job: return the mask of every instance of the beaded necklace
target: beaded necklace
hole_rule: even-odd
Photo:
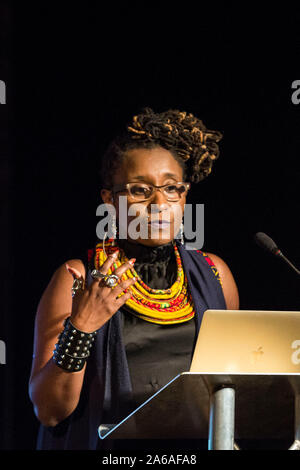
[[[131,298],[127,300],[124,306],[129,308],[131,313],[140,318],[149,322],[166,325],[169,324],[183,323],[193,318],[195,314],[193,302],[188,287],[187,277],[183,269],[179,251],[175,243],[173,243],[177,266],[177,277],[172,286],[168,289],[153,289],[146,285],[138,274],[134,269],[128,270],[121,276],[121,280],[125,280],[133,277],[137,277],[137,281],[127,289],[131,291]],[[109,239],[103,243],[96,244],[94,259],[94,265],[96,269],[99,269],[109,255],[119,250],[118,258],[108,271],[108,274],[112,274],[116,269],[128,260],[123,249],[113,244],[113,239]]]

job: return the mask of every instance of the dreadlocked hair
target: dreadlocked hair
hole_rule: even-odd
[[[197,183],[201,181],[211,173],[213,161],[219,157],[219,150],[218,143],[223,137],[220,132],[207,129],[201,120],[197,119],[193,114],[174,110],[170,110],[160,113],[156,113],[150,108],[144,108],[140,114],[134,116],[132,122],[127,127],[126,132],[116,138],[109,146],[102,160],[102,166],[100,171],[100,175],[102,180],[102,187],[109,188],[112,184],[114,173],[118,167],[125,152],[131,149],[140,148],[144,148],[151,149],[157,147],[161,147],[170,151],[174,157],[180,164],[183,170],[184,175],[190,182]]]

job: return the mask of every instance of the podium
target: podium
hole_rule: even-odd
[[[300,449],[300,311],[258,311],[220,310],[208,309],[204,313],[192,360],[190,371],[179,374],[158,392],[118,424],[100,425],[99,430],[99,439],[206,439],[208,450],[230,450],[240,448],[234,440],[269,440],[290,442],[289,449]]]
[[[177,376],[158,392],[120,422],[115,424],[100,424],[98,431],[100,439],[207,439],[209,450],[227,450],[240,449],[234,440],[283,440],[291,443],[289,450],[300,450],[300,374],[259,374],[183,372]]]

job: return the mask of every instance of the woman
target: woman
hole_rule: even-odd
[[[157,114],[147,107],[109,147],[103,159],[101,171],[102,184],[101,195],[104,204],[112,204],[116,212],[116,239],[97,244],[89,254],[89,263],[78,259],[69,260],[56,270],[40,301],[36,317],[33,361],[29,391],[36,415],[42,424],[40,429],[38,449],[92,449],[101,448],[97,433],[100,423],[118,423],[180,372],[188,371],[203,312],[208,308],[239,309],[239,299],[237,287],[230,270],[225,262],[216,255],[198,250],[188,250],[176,239],[190,183],[198,183],[211,172],[212,164],[219,154],[218,142],[222,137],[219,132],[208,130],[201,121],[191,114],[172,110]],[[131,206],[138,209],[138,214],[144,225],[143,235],[137,235],[129,230],[133,215],[127,217],[128,238],[118,238],[121,195],[127,203],[129,215]],[[141,441],[136,441],[136,447],[144,445]]]

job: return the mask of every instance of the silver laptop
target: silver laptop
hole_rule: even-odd
[[[203,318],[191,365],[190,372],[241,373],[300,373],[300,312],[295,311],[216,310],[210,309],[205,312]]]

